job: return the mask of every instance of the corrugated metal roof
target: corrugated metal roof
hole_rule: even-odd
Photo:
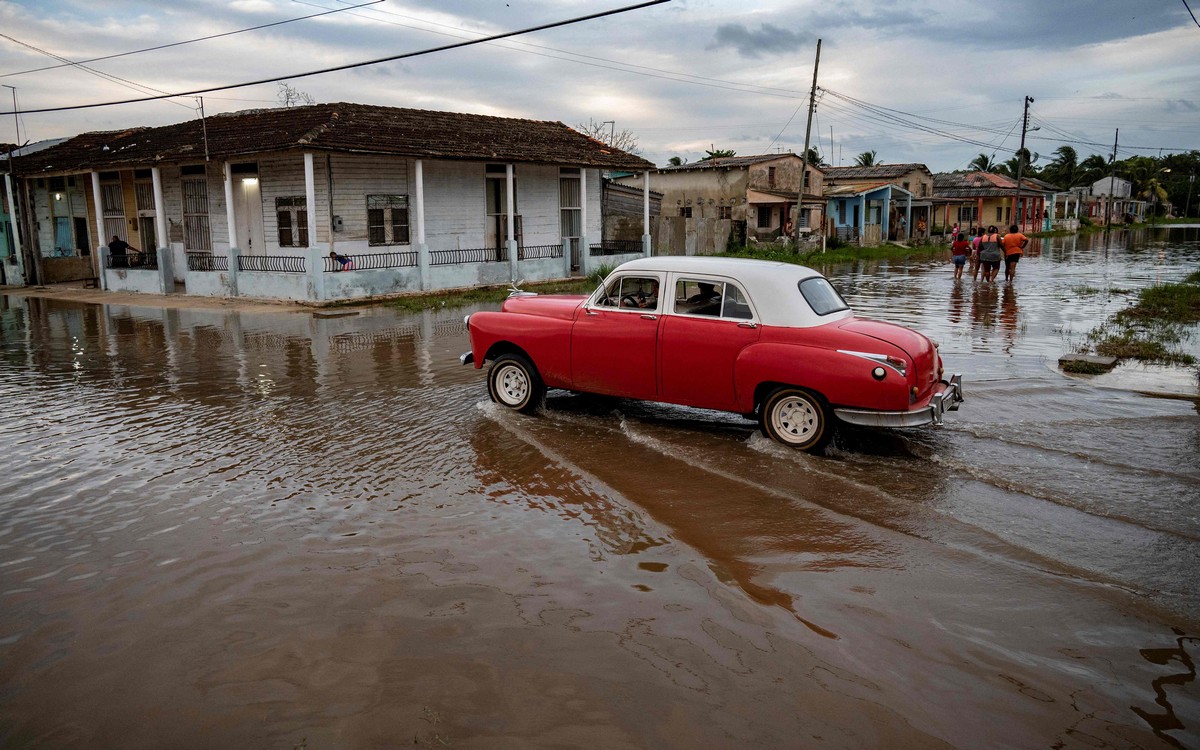
[[[654,169],[652,162],[606,145],[557,122],[344,103],[331,103],[300,107],[250,110],[165,126],[104,133],[84,133],[45,151],[15,161],[18,173],[32,174],[203,161],[207,153],[210,158],[221,159],[270,152],[305,150],[395,155],[422,158],[538,163],[635,170]]]
[[[864,167],[859,166],[839,167],[832,167],[826,168],[824,173],[827,181],[867,179],[889,180],[898,178],[915,171],[922,171],[931,174],[927,166],[921,163],[908,163],[906,164],[887,164]]]
[[[839,197],[852,196],[864,194],[890,187],[892,190],[905,195],[911,195],[911,192],[886,181],[872,183],[835,186],[826,188],[823,192],[825,197]]]

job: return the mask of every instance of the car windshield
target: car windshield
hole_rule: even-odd
[[[849,307],[832,285],[827,279],[818,276],[806,279],[798,283],[799,290],[815,313],[822,316],[831,313],[849,309]]]

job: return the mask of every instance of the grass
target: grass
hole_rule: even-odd
[[[1110,368],[1102,365],[1091,362],[1075,360],[1069,360],[1061,365],[1063,371],[1067,373],[1096,375],[1108,372]]]
[[[908,247],[889,244],[870,247],[860,247],[848,245],[827,248],[825,252],[818,250],[807,252],[796,252],[788,245],[761,244],[759,245],[739,248],[720,254],[724,257],[748,258],[791,263],[802,265],[824,265],[862,260],[899,259],[914,257],[945,255],[948,246],[943,244],[933,244]]]
[[[1096,354],[1163,364],[1190,366],[1197,364],[1197,357],[1177,347],[1192,333],[1191,327],[1200,323],[1200,272],[1195,272],[1179,283],[1163,284],[1141,290],[1134,304],[1110,317],[1106,322],[1089,333],[1083,349],[1093,349]]]

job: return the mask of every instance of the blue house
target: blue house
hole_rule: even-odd
[[[843,241],[854,242],[862,246],[878,245],[891,238],[906,242],[913,233],[912,220],[912,192],[889,182],[879,182],[866,185],[843,185],[825,188],[822,195],[827,199],[826,213],[837,237]]]

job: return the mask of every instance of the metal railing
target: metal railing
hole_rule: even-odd
[[[244,255],[238,257],[238,271],[263,272],[294,273],[305,273],[305,258],[301,256],[266,256]]]
[[[439,250],[430,252],[430,266],[480,262],[504,262],[508,260],[506,248],[479,248],[473,249]]]
[[[414,267],[418,265],[418,254],[415,250],[402,252],[344,255],[349,261],[345,266],[336,258],[325,256],[323,260],[323,272],[332,272],[358,270],[374,270],[394,268]]]
[[[158,270],[158,258],[156,252],[136,252],[124,254],[109,254],[107,268],[114,269],[135,269]]]
[[[550,258],[563,258],[563,247],[561,243],[546,245],[526,246],[518,248],[518,260]]]
[[[217,256],[210,253],[186,253],[187,265],[188,271],[219,272],[224,272],[229,270],[228,257],[224,256]]]
[[[590,255],[593,257],[600,256],[643,253],[643,246],[641,240],[607,240],[590,246]]]

